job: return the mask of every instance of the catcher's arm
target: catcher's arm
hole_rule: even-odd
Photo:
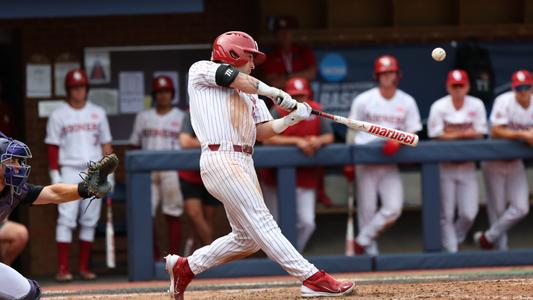
[[[118,159],[115,154],[107,155],[98,162],[90,162],[87,173],[82,174],[83,181],[78,184],[56,184],[44,187],[37,198],[33,203],[34,205],[54,203],[57,204],[77,200],[80,198],[102,198],[110,191],[111,185],[107,180],[107,176],[115,170],[118,165]]]

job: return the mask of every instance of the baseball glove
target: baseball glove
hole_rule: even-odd
[[[78,186],[78,193],[83,198],[103,198],[111,189],[111,185],[107,179],[108,175],[114,172],[117,167],[119,162],[118,157],[114,154],[110,154],[103,157],[100,161],[96,162],[90,161],[88,164],[88,171],[79,174],[83,181]]]

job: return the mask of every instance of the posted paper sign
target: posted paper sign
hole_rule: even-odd
[[[144,72],[119,72],[119,83],[120,105],[120,113],[136,113],[144,109]]]
[[[95,88],[90,90],[88,98],[91,102],[100,106],[104,109],[107,115],[115,115],[119,113],[118,90],[114,89],[102,88]]]
[[[103,51],[92,51],[90,52],[86,52],[85,59],[86,72],[89,78],[89,82],[92,84],[103,84],[110,83],[111,79],[111,75],[110,66],[111,65],[109,52]]]
[[[28,64],[26,67],[26,95],[28,98],[32,97],[36,97],[47,98],[51,97],[51,91],[52,87],[51,73],[52,69],[50,64]]]

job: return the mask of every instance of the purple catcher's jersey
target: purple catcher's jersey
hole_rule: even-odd
[[[24,184],[21,189],[20,194],[16,194],[11,192],[11,187],[7,186],[0,192],[0,223],[4,222],[12,211],[20,204],[25,204],[30,205],[36,200],[40,193],[43,188],[42,186],[37,186],[29,184]]]

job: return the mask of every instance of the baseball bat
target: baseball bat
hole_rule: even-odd
[[[354,231],[354,222],[353,218],[354,212],[354,206],[353,185],[353,181],[349,180],[348,183],[348,215],[347,222],[346,235],[345,256],[355,256],[354,243],[354,238],[355,240]]]
[[[417,145],[419,138],[416,134],[403,131],[367,122],[358,120],[351,119],[339,116],[316,110],[312,110],[312,114],[322,117],[330,119],[338,123],[341,123],[354,130],[361,131],[383,138],[393,140],[402,144],[413,147]]]
[[[115,248],[114,229],[113,225],[112,204],[112,200],[111,196],[108,196],[106,201],[107,205],[106,218],[106,264],[108,268],[115,268],[116,264],[115,257]]]

